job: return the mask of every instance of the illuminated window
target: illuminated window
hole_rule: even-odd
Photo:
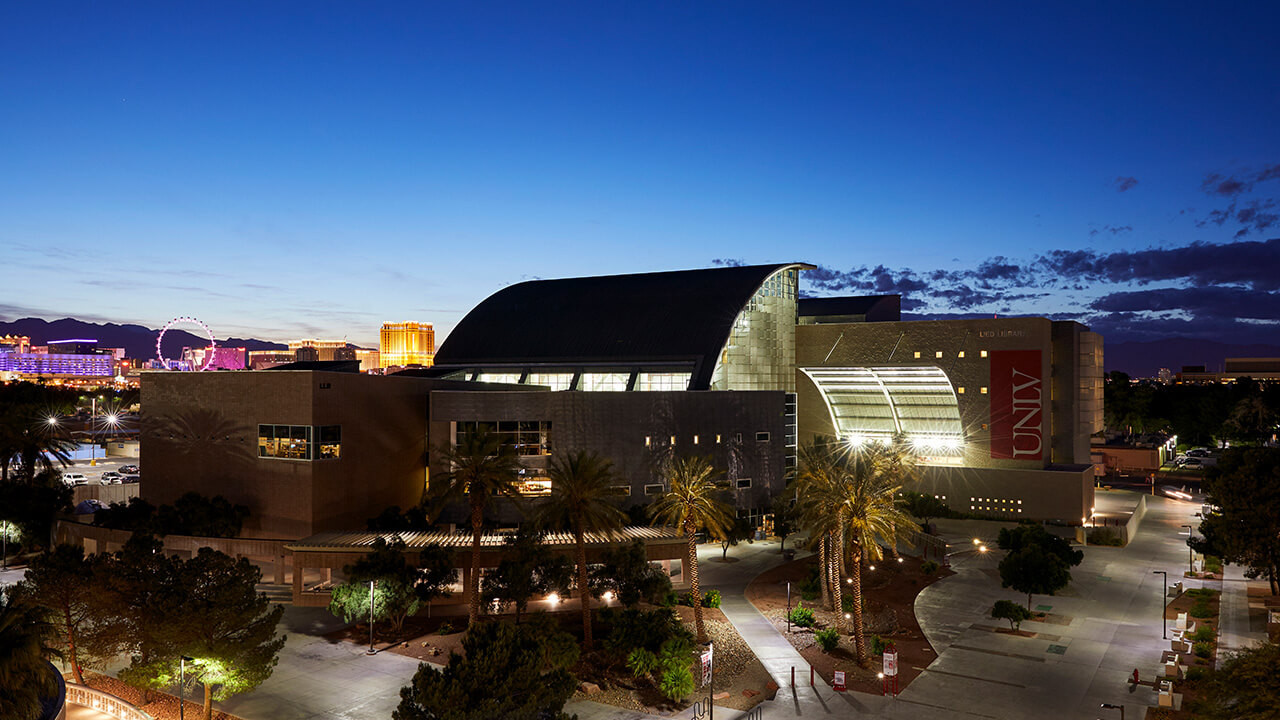
[[[957,357],[960,358],[964,358],[965,356],[965,352],[963,351],[959,351]]]
[[[673,435],[669,437],[669,444],[671,445],[675,445],[676,443],[676,437],[677,436]]]
[[[650,447],[651,445],[651,437],[649,436],[645,436],[644,443],[646,447]]]
[[[320,426],[316,428],[316,434],[318,445],[316,459],[336,459],[340,457],[341,439],[341,427],[336,425],[330,426]]]
[[[630,497],[632,493],[632,487],[629,485],[617,485],[610,488],[609,495],[617,497]]]
[[[941,351],[936,351],[935,354],[935,358],[939,359],[943,357],[943,352]]]
[[[573,373],[529,373],[524,384],[533,385],[546,386],[555,391],[562,391],[571,389],[573,377]]]
[[[544,475],[532,473],[546,472],[544,471],[532,471],[527,468],[521,471],[522,476],[516,485],[517,490],[521,495],[530,496],[550,495],[552,488],[552,483],[550,479]],[[524,473],[530,473],[527,477]]]
[[[918,360],[921,356],[921,352],[919,351],[915,351],[914,354],[914,358]]]
[[[642,372],[638,373],[634,391],[683,391],[687,389],[692,373],[675,373]]]
[[[311,460],[311,442],[313,435],[313,428],[309,426],[269,425],[259,425],[258,441],[259,449],[259,457],[301,460]]]
[[[964,394],[965,390],[964,386],[959,386],[957,389],[957,393],[960,394]]]
[[[551,426],[550,421],[502,421],[494,422],[472,421],[459,421],[457,425],[457,444],[462,444],[467,435],[482,429],[496,435],[504,446],[511,447],[519,456],[542,456],[551,454],[550,434]]]
[[[693,441],[694,445],[699,444],[699,436],[695,434],[693,437]]]
[[[980,357],[985,358],[989,357],[988,356],[988,351],[986,350],[981,350],[980,353]]]
[[[644,491],[645,495],[650,496],[661,495],[663,492],[663,484],[646,484],[644,487]]]
[[[630,375],[629,373],[594,373],[584,372],[581,377],[580,386],[581,390],[591,392],[617,392],[626,391]]]
[[[988,389],[986,386],[982,386],[981,388],[980,386],[980,394],[986,394],[988,393]]]
[[[488,383],[519,384],[521,373],[506,373],[480,372],[475,381]]]
[[[721,441],[721,435],[716,433],[715,438],[715,443],[720,445]]]

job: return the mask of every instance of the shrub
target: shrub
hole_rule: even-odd
[[[604,641],[604,647],[620,660],[629,657],[634,649],[642,648],[657,653],[666,641],[674,637],[691,637],[690,633],[685,629],[674,612],[667,608],[649,610],[629,609],[620,610],[614,615],[609,632]]]
[[[885,642],[879,635],[872,635],[872,654],[877,655],[883,655],[885,649],[890,643]]]
[[[648,674],[654,670],[658,665],[657,657],[651,652],[643,648],[636,648],[632,650],[627,659],[627,667],[635,677],[640,677]]]
[[[1091,545],[1110,546],[1119,547],[1125,545],[1119,534],[1109,528],[1096,528],[1088,532],[1087,537],[1087,542]]]
[[[926,560],[922,563],[921,568],[922,572],[927,576],[933,576],[939,569],[939,565],[937,562],[930,560]]]
[[[1019,630],[1021,622],[1031,619],[1033,615],[1030,610],[1020,604],[1007,600],[999,600],[993,606],[990,612],[990,616],[994,619],[1004,619],[1010,622],[1010,626],[1012,630]]]
[[[1190,682],[1198,681],[1208,677],[1209,673],[1208,668],[1198,667],[1194,667],[1187,670],[1186,675],[1186,680]]]
[[[1191,639],[1196,642],[1210,642],[1214,640],[1216,636],[1216,634],[1212,628],[1207,626],[1202,625],[1191,635]]]
[[[673,591],[668,591],[664,594],[661,605],[665,607],[672,607],[678,604],[678,595]]]
[[[1208,601],[1204,599],[1198,599],[1189,610],[1189,614],[1193,617],[1202,619],[1212,617],[1212,610]]]
[[[682,668],[664,668],[659,684],[659,689],[663,695],[673,701],[679,701],[694,691],[694,679],[690,668],[686,666]]]
[[[708,608],[719,608],[721,605],[721,592],[717,589],[711,589],[703,595],[702,602],[703,607]]]
[[[1184,591],[1186,595],[1193,598],[1208,600],[1216,596],[1216,591],[1205,588],[1194,588]]]
[[[815,616],[813,610],[800,605],[790,611],[789,618],[792,624],[802,627],[812,627],[815,622]]]
[[[439,635],[448,635],[454,633],[454,628],[451,622],[446,621],[440,625],[437,631]]]
[[[821,582],[819,569],[817,565],[811,566],[809,576],[798,585],[802,599],[812,601],[817,599],[821,593]]]
[[[854,609],[854,601],[851,594],[842,594],[842,611],[846,613],[851,613]]]
[[[1206,555],[1204,561],[1204,571],[1215,574],[1220,574],[1223,569],[1223,563],[1218,557]]]
[[[834,628],[829,628],[816,632],[814,636],[824,653],[834,650],[838,645],[839,641],[839,632]]]
[[[1204,658],[1208,658],[1212,653],[1212,647],[1210,643],[1206,642],[1197,642],[1193,644],[1193,652],[1197,657]]]

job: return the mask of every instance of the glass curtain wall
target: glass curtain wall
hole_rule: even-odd
[[[713,373],[711,390],[768,390],[795,391],[794,363],[795,329],[797,320],[798,268],[789,266],[769,276],[737,316],[726,345],[722,350]]]

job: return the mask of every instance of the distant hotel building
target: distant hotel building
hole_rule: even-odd
[[[428,367],[433,366],[435,353],[434,329],[431,323],[404,322],[406,323],[384,323],[381,329],[379,367],[383,368],[394,367],[404,367],[413,365]]]
[[[117,374],[117,361],[123,354],[122,349],[97,349],[97,339],[74,339],[50,341],[46,346],[32,346],[27,336],[4,336],[0,341],[0,379],[63,379],[72,380],[96,378],[114,378]]]
[[[210,348],[206,347],[194,348],[184,348],[182,361],[192,370],[199,370],[205,367],[208,362],[208,370],[242,370],[247,368],[247,350],[243,347],[213,347],[213,359],[209,360]]]
[[[1205,366],[1183,366],[1177,378],[1182,384],[1193,384],[1233,383],[1240,379],[1247,378],[1262,382],[1280,381],[1280,358],[1225,358],[1222,372],[1209,371]]]

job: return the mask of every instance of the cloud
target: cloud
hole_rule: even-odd
[[[746,265],[746,263],[743,259],[737,258],[716,258],[711,261],[713,265],[721,267],[741,267]]]
[[[1205,287],[1162,288],[1134,291],[1114,292],[1094,300],[1090,306],[1092,310],[1110,313],[1173,313],[1202,320],[1239,319],[1280,321],[1280,292],[1261,292],[1236,286],[1209,286]]]
[[[1280,214],[1271,211],[1277,207],[1277,201],[1270,197],[1247,199],[1241,196],[1251,192],[1260,184],[1280,179],[1280,162],[1237,174],[1227,175],[1215,172],[1207,174],[1202,181],[1201,190],[1212,197],[1229,198],[1231,202],[1224,208],[1213,209],[1203,218],[1196,222],[1197,227],[1205,227],[1211,224],[1220,227],[1230,222],[1238,223],[1235,238],[1243,238],[1254,232],[1263,232],[1276,225],[1280,218]]]
[[[1113,185],[1118,193],[1124,193],[1139,184],[1139,182],[1136,178],[1129,176],[1117,176],[1113,182]]]
[[[1280,290],[1280,275],[1275,269],[1280,267],[1280,237],[1268,240],[1221,243],[1196,242],[1182,247],[1100,253],[1090,250],[1058,250],[1041,255],[1034,263],[1042,270],[1062,278],[1094,282],[1147,284],[1152,282],[1182,280],[1198,285],[1239,284],[1259,290]]]

